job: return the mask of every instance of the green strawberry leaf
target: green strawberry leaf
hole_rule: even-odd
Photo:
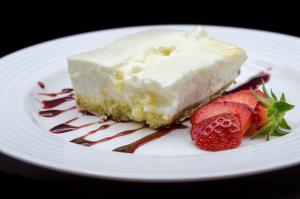
[[[269,118],[273,116],[275,114],[275,110],[273,109],[269,109],[267,115]]]
[[[272,107],[274,109],[280,113],[283,113],[288,111],[294,108],[294,105],[292,105],[286,102],[280,101],[279,102],[275,102]]]
[[[271,90],[271,94],[274,100],[277,101],[277,97],[276,96],[272,90],[271,88],[270,92]]]
[[[258,130],[255,134],[251,136],[252,140],[254,138],[260,137],[267,134],[271,129],[273,126],[272,122],[270,122]]]
[[[285,135],[289,133],[289,131],[285,131],[280,129],[281,128],[276,128],[275,131],[276,133],[281,135]]]
[[[270,100],[272,98],[269,94],[266,89],[265,84],[262,78],[263,87],[262,85],[262,88],[264,93]]]
[[[283,92],[280,98],[280,101],[286,102],[285,96]]]
[[[267,135],[267,142],[270,138],[270,136],[281,136],[285,135],[289,133],[291,129],[287,122],[284,118],[286,112],[294,108],[295,106],[291,104],[286,102],[286,99],[284,94],[282,93],[279,100],[278,99],[274,92],[270,89],[271,96],[268,92],[263,81],[262,80],[263,84],[262,89],[266,97],[263,97],[257,94],[254,90],[250,88],[250,89],[252,93],[267,109],[267,115],[269,122],[258,130],[251,138],[255,138]]]
[[[288,124],[284,118],[283,118],[279,124],[280,127],[288,130],[291,130],[291,128]]]
[[[266,98],[259,95],[251,88],[250,89],[251,91],[254,96],[263,104],[269,106],[270,104],[270,100],[269,100]]]

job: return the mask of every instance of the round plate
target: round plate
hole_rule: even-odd
[[[261,31],[237,28],[210,26],[203,26],[210,36],[222,40],[236,44],[246,50],[249,58],[243,66],[237,82],[241,83],[261,71],[269,70],[272,79],[266,85],[277,93],[284,92],[289,102],[297,107],[288,113],[287,118],[293,128],[290,134],[267,142],[263,139],[252,140],[244,139],[242,145],[237,149],[219,152],[205,152],[194,146],[190,138],[189,129],[177,130],[152,142],[148,143],[137,149],[134,154],[111,152],[115,148],[133,141],[152,133],[150,129],[141,130],[134,133],[88,147],[76,144],[69,141],[99,127],[99,124],[61,134],[50,134],[49,129],[74,117],[80,117],[71,124],[77,126],[99,120],[92,116],[83,116],[74,110],[67,111],[55,117],[49,118],[41,117],[38,113],[41,108],[40,101],[52,98],[37,94],[41,92],[56,92],[63,88],[70,87],[66,59],[72,55],[102,46],[118,38],[147,29],[158,28],[165,28],[191,30],[196,26],[190,25],[174,25],[170,26],[150,26],[123,28],[87,33],[58,39],[33,46],[19,51],[2,58],[0,62],[0,144],[1,152],[18,159],[40,166],[71,173],[102,178],[137,181],[185,181],[214,179],[245,175],[272,170],[292,165],[300,162],[300,138],[299,121],[300,93],[297,92],[300,84],[300,52],[300,38],[280,34]],[[95,133],[86,138],[95,141],[128,129],[137,128],[140,124],[131,123],[114,125],[109,128]],[[57,107],[57,109],[65,109],[74,105],[74,101],[70,101]],[[37,81],[43,81],[47,87],[43,90],[38,86]]]

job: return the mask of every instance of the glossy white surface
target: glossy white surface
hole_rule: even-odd
[[[106,104],[112,100],[116,103],[109,103],[110,108],[104,109],[104,113],[114,115],[117,109],[113,106],[122,106],[126,105],[130,108],[124,114],[134,121],[145,121],[150,124],[152,119],[161,115],[163,119],[170,123],[175,115],[188,107],[205,99],[217,92],[225,86],[233,82],[237,75],[243,62],[246,60],[246,53],[241,49],[234,45],[230,44],[210,38],[200,26],[186,31],[171,29],[153,29],[132,34],[111,43],[102,48],[100,48],[73,56],[69,60],[69,71],[72,83],[76,93],[82,103],[86,104],[87,107]],[[151,94],[152,97],[141,97],[144,93]],[[137,97],[142,98],[138,101],[141,105],[137,105]],[[148,114],[156,114],[149,119]]]
[[[42,91],[36,83],[39,79],[47,85],[45,92],[52,92],[70,86],[67,70],[66,58],[72,55],[98,47],[100,41],[102,45],[128,34],[151,28],[170,28],[190,30],[193,26],[177,26],[156,26],[125,28],[88,33],[64,38],[44,43],[24,49],[4,57],[0,61],[0,146],[1,152],[30,163],[57,170],[102,178],[138,181],[178,181],[205,180],[251,174],[293,165],[300,162],[300,139],[299,120],[300,95],[297,91],[300,84],[300,57],[300,38],[260,31],[226,27],[204,26],[209,35],[238,45],[247,51],[248,59],[242,68],[241,75],[237,78],[237,82],[242,82],[261,71],[272,67],[271,74],[271,81],[266,85],[273,88],[276,93],[284,92],[288,100],[297,106],[286,117],[294,129],[289,135],[266,142],[262,140],[244,140],[241,146],[234,150],[212,153],[199,150],[191,142],[188,130],[178,130],[162,138],[145,145],[138,149],[135,154],[127,154],[111,152],[111,149],[130,142],[150,133],[151,130],[140,131],[136,133],[90,147],[86,147],[67,142],[72,139],[84,134],[89,130],[95,129],[97,125],[84,129],[60,135],[49,134],[48,129],[73,117],[81,115],[74,111],[67,112],[53,118],[42,118],[37,115],[41,105],[31,95],[43,99],[35,94]],[[108,135],[112,135],[121,130],[135,127],[139,124],[120,124],[91,136],[88,139],[95,140]],[[75,124],[84,123],[97,120],[93,117],[81,117]],[[71,106],[73,102],[69,102],[57,108],[61,109]]]

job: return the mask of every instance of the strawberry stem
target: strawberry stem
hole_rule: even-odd
[[[271,96],[268,92],[266,88],[263,79],[262,81],[263,85],[262,87],[264,94],[268,97],[263,97],[259,95],[251,88],[250,89],[253,95],[268,109],[267,115],[269,120],[269,122],[257,131],[251,138],[255,138],[267,135],[267,142],[270,138],[270,136],[281,136],[285,135],[289,133],[291,129],[287,122],[284,118],[286,112],[294,108],[294,105],[287,103],[285,97],[284,93],[282,93],[280,98],[278,101],[278,99],[274,92],[270,89]]]

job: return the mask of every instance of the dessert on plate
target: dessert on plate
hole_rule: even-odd
[[[195,108],[220,95],[234,80],[238,74],[241,66],[247,57],[245,51],[234,45],[210,38],[202,28],[199,27],[190,32],[179,30],[166,29],[148,30],[130,35],[115,41],[101,48],[70,57],[68,60],[69,72],[76,97],[77,109],[86,110],[97,115],[108,115],[113,118],[124,121],[133,121],[146,123],[152,128],[157,128],[168,125],[175,121],[188,117]]]

